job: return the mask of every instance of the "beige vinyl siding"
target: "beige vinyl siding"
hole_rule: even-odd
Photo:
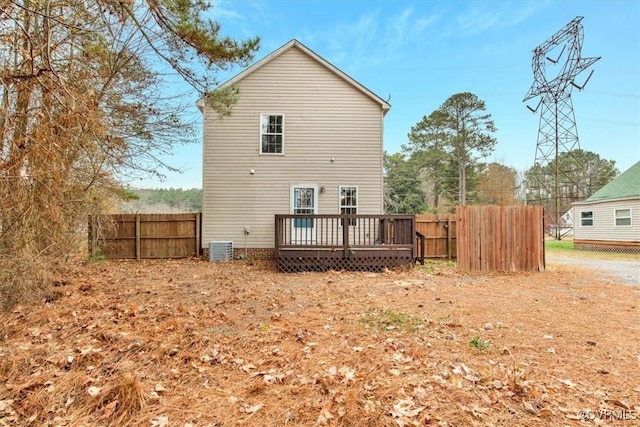
[[[247,240],[247,248],[268,248],[274,246],[274,215],[290,213],[290,185],[295,184],[312,184],[325,187],[325,192],[318,194],[318,213],[339,213],[339,185],[358,185],[358,207],[361,214],[382,214],[382,107],[359,90],[298,49],[293,47],[239,82],[240,95],[231,116],[221,119],[208,109],[204,109],[203,192],[203,246],[214,240],[233,240],[236,247],[244,247],[244,227],[252,227]],[[284,155],[260,154],[260,117],[262,113],[285,115]]]
[[[640,199],[627,199],[629,200],[607,201],[575,204],[573,208],[574,210],[574,239],[581,240],[595,240],[629,242],[636,242],[640,241]],[[627,226],[615,226],[615,209],[631,209],[631,227]],[[588,212],[593,211],[593,226],[582,226],[581,221],[581,212]]]

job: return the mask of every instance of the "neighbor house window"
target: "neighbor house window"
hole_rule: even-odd
[[[261,114],[261,145],[260,154],[283,154],[284,138],[284,115],[279,115]]]
[[[583,211],[580,218],[581,220],[581,226],[593,226],[593,211]]]
[[[357,186],[340,186],[340,210],[341,214],[348,215],[353,215],[357,214],[358,204]],[[349,224],[347,225],[354,226],[357,224],[357,219],[354,218],[349,220]]]
[[[615,212],[615,226],[631,226],[631,209],[616,209]]]

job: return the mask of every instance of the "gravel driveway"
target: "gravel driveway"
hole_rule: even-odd
[[[546,253],[546,262],[553,263],[572,265],[593,269],[597,271],[599,276],[610,281],[619,281],[624,284],[631,285],[640,286],[640,261],[624,260],[598,259],[590,258],[566,257],[553,255]]]

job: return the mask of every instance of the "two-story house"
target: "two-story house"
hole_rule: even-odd
[[[383,214],[383,118],[390,108],[388,103],[297,40],[292,40],[224,83],[219,88],[236,87],[239,95],[230,116],[222,117],[208,107],[201,105],[204,123],[203,164],[203,206],[202,241],[205,249],[211,241],[232,241],[236,255],[248,254],[255,257],[274,256],[274,214]],[[299,219],[291,222],[291,242],[313,235],[314,243],[320,233],[318,221]]]

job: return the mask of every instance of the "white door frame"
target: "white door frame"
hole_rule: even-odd
[[[311,226],[300,226],[296,220],[291,220],[291,239],[292,243],[309,244],[314,244],[316,240],[316,233],[315,220],[311,221]],[[296,189],[309,189],[313,190],[313,196],[311,201],[313,212],[303,212],[306,213],[318,214],[318,184],[290,184],[290,214],[301,213],[295,211],[300,210],[296,205]],[[308,224],[307,220],[304,224]],[[308,210],[304,208],[301,209]]]

